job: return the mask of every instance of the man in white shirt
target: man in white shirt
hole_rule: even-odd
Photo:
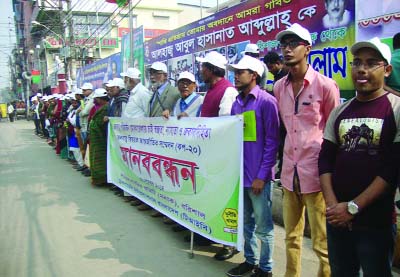
[[[122,113],[122,118],[128,117],[130,118],[145,117],[149,115],[149,103],[152,95],[150,91],[141,83],[141,73],[138,69],[134,68],[128,68],[126,72],[121,73],[121,75],[124,79],[126,88],[130,93],[129,99]]]
[[[88,130],[88,118],[90,111],[94,105],[93,98],[93,85],[90,83],[84,83],[82,87],[81,88],[83,93],[85,97],[84,102],[84,107],[80,107],[77,112],[79,113],[79,117],[81,129],[81,135],[83,143],[86,147],[87,138]]]
[[[122,118],[127,119],[131,119],[136,118],[145,117],[149,116],[149,103],[152,95],[150,91],[141,83],[141,72],[136,68],[129,68],[125,71],[120,74],[124,79],[126,89],[130,92],[130,95],[127,103],[122,111]],[[126,197],[126,201],[130,201],[132,206],[137,206],[142,205],[141,201],[125,192],[122,194]]]
[[[10,122],[13,122],[14,120],[14,112],[15,110],[12,104],[10,102],[7,108],[8,113]]]
[[[163,116],[168,119],[170,115],[175,116],[179,119],[182,117],[198,117],[199,115],[202,103],[203,103],[204,97],[200,95],[195,92],[196,87],[196,83],[194,75],[187,71],[185,71],[180,73],[177,81],[178,87],[181,97],[176,103],[172,113],[168,110],[163,111]]]
[[[85,158],[87,146],[88,134],[88,118],[91,110],[94,106],[94,100],[93,85],[90,83],[84,83],[80,89],[81,89],[84,96],[85,96],[84,103],[77,111],[77,113],[79,118],[80,128],[80,132],[82,141],[83,149],[85,149],[81,152],[83,153],[83,158]],[[90,169],[86,169],[80,172],[82,173],[82,174],[88,177],[91,175]]]

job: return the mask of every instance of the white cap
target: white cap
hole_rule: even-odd
[[[154,70],[161,71],[165,73],[168,73],[166,64],[165,64],[161,62],[154,62],[151,66],[150,68]]]
[[[187,71],[182,72],[180,73],[178,78],[178,82],[182,79],[187,79],[191,81],[191,82],[195,82],[195,76],[191,73]]]
[[[261,62],[261,61],[256,58],[246,55],[236,64],[234,64],[228,65],[228,69],[232,71],[240,69],[247,69],[256,72],[261,77],[264,71],[264,68]]]
[[[63,94],[61,94],[55,93],[57,94],[53,94],[54,98],[59,99],[61,99],[62,95]]]
[[[299,37],[303,40],[307,41],[310,44],[308,45],[312,45],[312,41],[311,36],[308,30],[303,27],[297,23],[295,23],[290,26],[290,27],[283,31],[279,32],[276,36],[276,40],[281,41],[282,38],[287,35],[295,35]]]
[[[41,93],[37,93],[36,96],[38,97],[42,97],[42,94]]]
[[[108,96],[107,91],[103,88],[99,88],[95,89],[93,97],[94,98],[106,97]]]
[[[211,64],[222,69],[225,69],[227,62],[226,58],[221,54],[220,53],[215,51],[210,51],[212,52],[207,53],[204,58],[200,57],[196,57],[196,60],[202,63],[204,63],[206,62]]]
[[[48,101],[48,96],[43,96],[42,99],[42,101]]]
[[[128,68],[126,72],[122,72],[120,75],[123,77],[127,77],[133,79],[140,79],[141,77],[141,73],[138,69],[134,68]]]
[[[69,97],[70,100],[74,100],[78,101],[75,96],[76,96],[76,92],[74,92],[70,94],[70,99]]]
[[[110,81],[105,85],[108,87],[116,87],[114,86],[121,88],[119,89],[125,88],[125,86],[124,81],[120,78],[114,78],[114,79]]]
[[[93,85],[90,83],[84,83],[81,88],[83,90],[89,90],[87,89],[92,90],[93,90]]]
[[[77,95],[83,95],[83,92],[81,88],[77,88],[74,90],[74,94]]]
[[[31,98],[31,101],[38,101],[38,98],[35,96]]]
[[[257,45],[258,44],[247,44],[244,51],[243,50],[242,54],[248,53],[259,54],[259,49]]]
[[[351,48],[351,52],[354,56],[359,49],[364,48],[370,48],[375,50],[385,59],[388,64],[390,64],[391,60],[391,51],[388,45],[382,43],[378,37],[375,37],[367,41],[363,41],[355,43]]]

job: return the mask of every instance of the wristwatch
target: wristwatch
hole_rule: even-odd
[[[348,211],[351,215],[355,215],[359,212],[359,208],[357,204],[352,200],[347,203],[347,209]]]

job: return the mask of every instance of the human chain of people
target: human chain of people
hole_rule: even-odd
[[[109,58],[109,62],[99,61],[78,70],[77,86],[65,94],[35,95],[31,100],[36,134],[44,138],[60,157],[70,161],[75,169],[89,178],[92,188],[108,188],[140,211],[151,211],[152,217],[162,217],[164,223],[173,225],[175,231],[192,231],[190,239],[196,245],[220,244],[215,250],[214,259],[224,261],[243,251],[243,260],[226,271],[227,276],[273,277],[275,267],[273,251],[277,241],[272,208],[274,189],[279,189],[282,195],[280,210],[284,225],[285,277],[299,277],[302,271],[301,266],[304,230],[308,224],[312,247],[318,262],[318,276],[328,277],[357,276],[391,276],[396,237],[395,198],[399,183],[400,129],[400,33],[394,34],[389,43],[377,35],[367,36],[356,21],[356,10],[367,12],[352,0],[297,1],[293,0],[250,0],[147,41],[140,40],[144,28],[138,28],[131,34],[139,44],[133,49],[123,48],[118,65]],[[11,106],[8,113],[15,113]]]
[[[196,78],[191,72],[185,71],[179,74],[177,88],[170,85],[167,79],[168,69],[163,62],[154,62],[150,68],[151,85],[149,90],[140,83],[141,71],[132,67],[120,75],[125,79],[115,78],[102,88],[95,89],[87,82],[78,90],[54,101],[57,96],[43,96],[43,106],[54,110],[46,127],[50,144],[55,143],[57,152],[73,153],[77,168],[91,177],[93,186],[108,187],[126,197],[141,210],[153,209],[173,223],[190,230],[210,240],[224,245],[214,258],[223,259],[231,257],[244,246],[245,261],[226,272],[230,276],[241,276],[249,272],[256,276],[272,276],[273,227],[270,192],[278,176],[274,174],[277,158],[284,161],[278,168],[283,194],[283,216],[286,230],[287,276],[296,276],[299,269],[300,256],[293,253],[303,232],[292,233],[304,227],[304,206],[308,213],[313,244],[320,259],[320,269],[324,276],[346,276],[353,268],[375,276],[384,272],[390,275],[394,240],[371,239],[364,228],[378,230],[385,239],[392,234],[392,215],[398,170],[393,159],[398,155],[398,133],[400,122],[397,118],[398,96],[386,91],[384,79],[392,70],[390,49],[377,38],[356,43],[349,47],[353,56],[351,78],[358,92],[356,97],[340,105],[340,95],[335,81],[317,72],[318,65],[310,61],[313,41],[310,32],[298,23],[278,33],[275,39],[280,42],[283,58],[267,55],[263,60],[273,74],[287,72],[274,81],[273,95],[261,89],[260,82],[265,67],[257,57],[259,51],[256,44],[248,44],[244,54],[237,64],[228,64],[226,58],[215,50],[196,58],[201,64],[201,75],[210,86],[205,96],[196,93]],[[356,261],[342,258],[348,254],[347,247],[356,248],[366,244],[373,249],[374,264],[361,254]],[[281,123],[286,133],[282,154],[279,154]],[[257,237],[261,242],[261,252],[254,246],[250,249],[246,246]],[[225,69],[234,73],[234,85],[225,79]],[[226,158],[214,151],[224,147],[231,156]],[[90,105],[88,120],[84,120],[86,107]],[[354,240],[354,236],[362,235],[366,240]],[[63,138],[62,130],[68,126],[67,136]],[[81,130],[85,123],[88,129],[86,134]],[[209,207],[198,204],[207,200]],[[219,200],[209,196],[218,193]],[[211,172],[218,168],[218,176]],[[218,120],[206,119],[221,116]],[[222,179],[231,176],[229,181]],[[257,252],[260,258],[254,259]],[[190,121],[191,117],[200,119]]]

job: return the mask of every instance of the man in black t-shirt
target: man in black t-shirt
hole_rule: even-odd
[[[390,49],[377,38],[368,41],[358,42],[351,47],[351,51],[354,57],[351,67],[351,76],[357,92],[356,97],[333,110],[329,117],[324,134],[324,139],[319,159],[319,168],[321,185],[326,203],[328,250],[332,277],[341,276],[359,276],[360,266],[365,276],[391,276],[391,264],[394,241],[393,227],[394,197],[398,168],[397,169],[400,145],[400,98],[384,90],[384,78],[390,74],[392,68],[389,63],[391,58]]]

